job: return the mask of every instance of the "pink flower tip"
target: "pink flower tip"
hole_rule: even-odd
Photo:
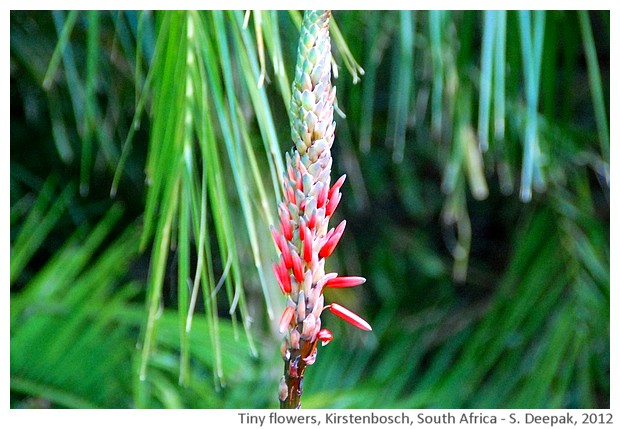
[[[290,268],[293,266],[293,262],[291,256],[290,250],[286,241],[283,235],[281,235],[272,225],[271,230],[274,241],[276,245],[280,251],[284,260],[286,268]]]
[[[296,251],[292,251],[291,253],[292,257],[292,262],[293,262],[292,266],[294,275],[296,280],[300,283],[303,282],[304,278],[304,272],[303,268],[302,261],[299,255]]]
[[[317,208],[322,208],[325,204],[328,198],[328,187],[324,184],[321,188],[317,198]]]
[[[287,294],[291,293],[292,289],[290,278],[288,272],[288,270],[279,263],[273,263],[273,271],[276,277],[279,286],[283,294]]]
[[[325,211],[326,217],[330,217],[335,211],[340,201],[342,196],[341,192],[337,191],[333,196],[329,198],[325,208]]]
[[[294,308],[290,306],[287,306],[283,313],[279,322],[279,331],[280,333],[284,333],[290,324],[292,318],[295,312]]]
[[[366,321],[356,314],[344,307],[336,303],[332,303],[329,307],[330,311],[337,316],[360,329],[367,331],[372,331],[371,326]]]
[[[275,227],[272,226],[270,227],[273,239],[278,249],[281,249],[282,245],[282,238],[278,232]]]
[[[292,240],[293,234],[292,227],[290,221],[290,213],[287,207],[283,204],[281,204],[280,211],[281,230],[284,236],[288,241]]]
[[[329,330],[324,328],[319,331],[317,335],[317,338],[322,341],[322,345],[324,346],[328,344],[333,339],[333,335],[332,334]]]
[[[328,237],[325,243],[322,247],[319,252],[319,258],[326,258],[332,254],[342,235],[346,226],[346,220],[343,220],[336,228],[333,232],[328,233]]]
[[[345,276],[341,277],[336,277],[331,279],[326,282],[326,287],[336,288],[340,288],[353,287],[360,285],[366,282],[366,278],[355,276]]]
[[[334,194],[341,188],[346,178],[346,174],[344,174],[333,184],[328,193],[328,199],[331,199]]]
[[[303,248],[304,256],[304,260],[307,262],[311,262],[312,258],[312,247],[313,239],[311,230],[307,227],[302,228],[305,230],[304,235],[303,242],[304,246]]]

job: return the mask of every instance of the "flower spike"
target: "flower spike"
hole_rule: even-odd
[[[330,186],[332,162],[331,148],[334,141],[336,124],[333,119],[336,92],[331,83],[331,48],[329,32],[330,11],[306,11],[302,23],[289,111],[293,149],[285,155],[286,167],[283,179],[283,198],[278,207],[279,227],[272,228],[273,239],[279,252],[279,261],[272,266],[280,290],[287,298],[287,306],[278,323],[279,332],[285,333],[281,352],[284,362],[284,375],[279,386],[280,408],[297,408],[301,407],[302,379],[306,368],[316,361],[318,343],[327,344],[334,338],[329,330],[322,328],[321,313],[326,308],[361,329],[370,330],[370,325],[354,313],[336,304],[326,307],[323,292],[328,288],[354,287],[365,282],[364,277],[342,276],[325,271],[326,258],[330,256],[342,237],[346,224],[344,220],[335,228],[329,229],[329,223],[342,197],[341,189],[346,178],[344,174]]]

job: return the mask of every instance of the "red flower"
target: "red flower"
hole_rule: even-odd
[[[271,227],[272,236],[277,246],[281,253],[284,260],[284,263],[287,269],[291,268],[293,266],[293,262],[291,256],[290,250],[287,243],[288,243],[283,236],[279,234],[275,228]]]
[[[299,283],[303,282],[304,278],[304,272],[301,259],[297,252],[294,249],[291,253],[292,255],[293,267],[293,271],[295,278]]]
[[[362,277],[353,276],[343,277],[336,277],[331,279],[326,282],[325,286],[333,288],[341,288],[352,287],[360,285],[365,283],[366,279]]]
[[[344,174],[338,179],[330,189],[328,195],[328,199],[332,199],[333,195],[339,191],[344,182],[346,178],[346,174]]]
[[[356,314],[342,306],[333,302],[329,307],[332,313],[362,330],[368,331],[372,330],[371,326],[366,321]]]
[[[273,263],[273,270],[277,280],[280,288],[283,294],[287,294],[291,292],[292,288],[289,274],[287,269],[279,263]]]
[[[303,228],[305,230],[303,240],[304,248],[304,260],[307,262],[311,262],[312,258],[312,246],[313,238],[311,230],[307,227]]]
[[[333,251],[338,243],[344,231],[346,224],[346,220],[343,220],[337,227],[335,230],[331,230],[327,235],[327,239],[325,243],[319,252],[319,258],[325,258],[331,255]]]
[[[313,212],[309,220],[308,221],[307,226],[312,230],[315,228],[316,224],[317,217],[315,212]]]
[[[340,201],[342,195],[343,194],[338,191],[337,193],[330,198],[329,199],[325,208],[325,212],[327,217],[330,217],[334,212]]]
[[[282,315],[279,324],[279,331],[280,333],[284,333],[287,329],[295,312],[294,308],[290,306],[287,306]]]
[[[288,209],[284,204],[281,204],[280,209],[280,214],[281,228],[284,236],[288,241],[292,240],[293,234],[292,227],[290,221],[290,213]]]
[[[317,208],[322,208],[327,200],[328,196],[328,189],[326,185],[323,185],[318,195],[317,200]]]
[[[333,338],[332,334],[329,330],[324,328],[320,330],[317,336],[318,339],[322,341],[322,345],[324,346],[328,344]]]

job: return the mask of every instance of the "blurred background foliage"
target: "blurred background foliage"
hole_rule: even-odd
[[[339,109],[333,173],[349,175],[337,216],[348,220],[349,227],[329,268],[340,273],[362,274],[369,281],[356,291],[329,292],[372,323],[374,331],[365,334],[327,315],[324,322],[336,336],[305,375],[304,407],[447,408],[609,407],[609,84],[610,12],[336,11],[331,28]],[[276,390],[282,367],[274,319],[284,306],[269,266],[277,254],[269,234],[280,192],[283,153],[291,147],[287,114],[301,12],[23,12],[11,11],[11,264],[11,407],[151,407],[256,408],[277,406]]]

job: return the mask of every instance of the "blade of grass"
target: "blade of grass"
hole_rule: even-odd
[[[45,183],[35,203],[28,216],[22,225],[19,233],[12,244],[11,248],[10,269],[10,284],[13,284],[19,277],[29,261],[42,244],[57,223],[68,206],[74,190],[72,185],[68,185],[52,203],[52,191],[55,185],[55,181],[50,178]]]
[[[273,320],[273,310],[262,268],[262,261],[258,244],[258,240],[254,218],[252,212],[248,193],[250,188],[245,173],[244,161],[242,157],[240,144],[239,128],[234,117],[225,116],[223,112],[227,111],[231,114],[236,111],[235,104],[234,85],[232,81],[233,74],[228,43],[224,35],[226,34],[223,14],[215,11],[213,15],[214,20],[216,40],[218,47],[220,61],[228,102],[228,110],[220,97],[222,103],[217,110],[223,130],[227,151],[239,197],[242,211],[248,232],[252,252],[259,279],[263,292],[269,318]]]
[[[433,67],[433,86],[431,98],[432,120],[431,124],[432,134],[435,140],[441,139],[442,121],[442,100],[444,92],[443,87],[444,64],[443,57],[442,30],[443,12],[434,10],[429,12],[429,25],[431,52]]]
[[[60,52],[63,63],[65,74],[65,78],[71,101],[77,131],[79,136],[82,138],[84,134],[84,113],[82,108],[84,105],[84,87],[78,74],[72,47],[67,40],[64,44]],[[67,21],[74,16],[71,12],[66,21],[63,11],[53,11],[52,13],[56,30],[59,35],[59,39],[62,39],[62,33],[67,27]]]
[[[249,93],[257,120],[265,146],[265,150],[269,155],[267,158],[269,165],[274,191],[276,198],[280,198],[281,189],[280,182],[284,172],[284,166],[280,147],[275,130],[274,121],[267,96],[264,88],[257,88],[256,85],[252,84],[253,78],[258,72],[258,67],[252,42],[249,33],[241,29],[240,24],[241,15],[230,11],[229,16],[230,20],[233,24],[233,40],[235,48],[233,50],[237,57],[246,82],[244,87]]]
[[[75,232],[54,255],[46,265],[29,281],[27,289],[11,300],[11,316],[21,313],[28,304],[40,302],[62,290],[82,271],[103,240],[108,236],[111,229],[116,223],[123,212],[119,206],[113,206],[85,239],[84,235],[88,229],[88,225],[81,226]]]
[[[493,62],[492,62],[495,46],[497,23],[497,11],[484,11],[484,23],[481,52],[480,79],[480,90],[478,120],[478,143],[481,151],[484,152],[488,151],[489,141],[488,142],[491,101],[491,88],[493,77]]]
[[[493,89],[494,89],[494,118],[495,139],[500,143],[504,141],[505,123],[505,88],[506,84],[505,80],[506,60],[505,52],[506,48],[506,11],[496,11],[496,26],[495,43],[494,72],[495,72]]]
[[[162,75],[154,81],[153,118],[151,139],[147,163],[147,177],[151,182],[151,187],[148,191],[144,228],[140,245],[143,250],[150,237],[150,232],[156,219],[155,237],[151,260],[147,300],[147,317],[142,336],[143,340],[139,366],[140,389],[146,389],[147,368],[156,340],[155,330],[161,309],[160,302],[169,249],[177,231],[177,211],[182,181],[183,144],[185,131],[186,78],[178,78],[186,76],[188,55],[187,42],[187,20],[185,12],[167,12],[162,19],[170,21],[170,30],[167,36],[162,67],[156,70]],[[171,101],[176,108],[170,110]]]
[[[608,124],[600,70],[599,66],[590,22],[587,11],[578,11],[579,21],[583,39],[584,48],[588,69],[588,74],[595,116],[601,149],[601,153],[604,160],[609,161],[610,157],[610,149],[609,128]]]
[[[534,62],[535,91],[534,101],[536,116],[537,118],[541,76],[541,69],[543,56],[544,42],[546,23],[546,12],[542,10],[533,11],[534,17],[534,38],[533,51],[535,63]],[[535,145],[536,153],[536,160],[533,172],[533,181],[536,191],[543,191],[545,186],[545,181],[542,170],[543,156],[541,152],[540,142],[537,140]]]
[[[48,94],[48,103],[50,116],[50,120],[52,128],[52,135],[56,149],[62,161],[67,164],[72,163],[75,155],[68,134],[68,127],[64,119],[62,111],[62,98],[57,91],[50,91]]]
[[[160,29],[156,43],[156,47],[159,47],[155,51],[152,65],[149,69],[143,84],[139,84],[136,79],[136,106],[131,125],[122,147],[122,151],[114,175],[110,191],[110,195],[113,199],[117,192],[118,184],[132,148],[135,133],[140,127],[141,116],[146,104],[153,77],[160,66],[160,61],[164,61],[164,39],[168,33],[170,20],[165,18]],[[143,17],[145,12],[140,13],[139,28],[139,33],[137,43],[141,43],[142,39],[141,35],[145,20]],[[136,63],[136,77],[138,74],[138,68],[141,67],[141,56],[142,49],[137,48],[138,56]]]
[[[254,14],[254,28],[255,32],[258,55],[259,62],[260,66],[260,71],[259,78],[257,84],[258,88],[262,88],[266,80],[269,84],[269,79],[267,73],[266,67],[265,50],[265,45],[263,40],[262,21],[262,11],[258,10],[255,10],[253,16]]]
[[[360,75],[363,76],[365,72],[363,68],[359,65],[353,56],[337,24],[334,16],[332,14],[332,18],[330,22],[330,33],[336,48],[343,58],[346,67],[352,75],[353,84],[357,84],[360,80]]]
[[[407,125],[408,125],[409,102],[411,98],[411,94],[414,89],[414,81],[413,77],[414,65],[414,53],[416,16],[414,11],[400,11],[400,52],[398,70],[398,78],[395,89],[391,91],[392,96],[396,98],[394,102],[394,111],[390,116],[395,118],[393,133],[393,151],[392,158],[394,162],[399,163],[403,161]]]
[[[163,214],[160,218],[158,225],[151,261],[152,272],[149,279],[148,286],[147,319],[143,337],[143,343],[141,347],[141,354],[139,371],[140,381],[146,381],[148,363],[154,346],[155,338],[155,329],[157,320],[159,316],[161,303],[160,302],[167,259],[172,231],[172,227],[173,217],[177,207],[177,198],[174,198],[169,201],[164,202],[162,209]],[[178,180],[173,187],[173,191],[178,192]]]
[[[93,130],[99,125],[96,124],[95,111],[97,82],[97,68],[99,49],[99,11],[89,11],[87,15],[88,28],[87,35],[87,54],[86,77],[86,90],[84,108],[84,132],[82,140],[82,150],[80,166],[80,195],[85,196],[89,194],[89,188],[93,146]]]
[[[216,234],[222,260],[232,260],[231,275],[226,277],[225,282],[231,310],[235,309],[233,293],[240,303],[244,304],[243,282],[238,258],[234,232],[231,223],[230,211],[227,200],[221,196],[227,194],[224,177],[217,149],[217,142],[214,134],[215,124],[211,118],[208,96],[216,99],[215,105],[221,102],[221,88],[216,81],[209,79],[210,73],[216,73],[217,67],[216,63],[217,57],[212,54],[213,50],[210,38],[201,32],[206,26],[200,15],[194,13],[194,19],[202,24],[194,26],[199,34],[196,39],[202,41],[195,49],[197,60],[197,71],[200,77],[194,77],[201,82],[201,97],[197,98],[200,103],[201,113],[195,117],[206,123],[198,123],[196,132],[201,149],[203,162],[207,167],[209,190],[209,200],[211,204]],[[240,305],[239,308],[246,335],[248,339],[251,353],[256,355],[256,351],[250,328],[250,318],[244,305]],[[214,300],[214,279],[210,284],[210,289],[203,292],[205,299],[205,306],[212,305],[208,299]],[[232,317],[234,333],[237,337],[235,313],[230,311]],[[214,346],[219,348],[219,337],[214,337]],[[209,253],[206,261],[211,264]],[[213,94],[208,94],[208,87],[212,90]],[[231,291],[234,283],[235,292]],[[205,249],[210,252],[208,244]],[[218,318],[216,313],[213,317]]]
[[[545,26],[544,49],[545,53],[541,67],[541,110],[547,120],[554,121],[557,117],[557,107],[558,101],[557,88],[558,54],[561,45],[558,40],[558,27],[559,16],[556,14],[548,14],[548,21]]]
[[[189,300],[188,283],[190,279],[190,212],[194,202],[192,196],[190,187],[193,180],[191,141],[193,124],[189,107],[186,107],[186,120],[183,177],[180,189],[179,216],[178,235],[179,233],[178,252],[178,276],[177,280],[178,298],[178,316],[180,344],[180,358],[179,385],[184,386],[188,385],[190,351],[189,346],[189,333],[185,328],[189,310]],[[187,89],[192,85],[188,81]]]
[[[98,407],[91,402],[69,392],[40,383],[34,382],[25,378],[12,375],[10,378],[10,389],[32,397],[46,398],[55,404],[69,408],[80,409],[93,409]]]
[[[158,45],[162,51],[162,64],[155,69],[153,79],[153,115],[151,141],[147,157],[146,174],[146,179],[149,189],[146,202],[144,228],[139,249],[144,250],[150,238],[156,217],[156,211],[161,200],[165,201],[177,194],[170,194],[172,187],[168,187],[166,193],[166,185],[175,182],[179,179],[173,172],[178,172],[179,159],[182,152],[181,148],[184,126],[184,118],[185,86],[186,80],[177,78],[185,75],[187,51],[186,23],[182,13],[164,13],[162,28],[168,20],[169,28]],[[170,109],[170,103],[178,108]]]
[[[529,11],[519,11],[519,24],[523,66],[526,89],[527,116],[524,143],[523,160],[520,195],[523,202],[529,202],[532,197],[532,183],[534,182],[538,187],[542,187],[542,175],[540,171],[540,149],[538,139],[537,110],[540,75],[540,67],[542,59],[542,50],[544,30],[544,11],[534,11],[534,40],[532,40],[532,25]]]
[[[280,35],[278,11],[271,11],[263,16],[262,27],[267,48],[271,56],[273,65],[274,73],[287,115],[290,114],[288,109],[291,97],[291,86],[285,66],[282,49],[282,43]]]
[[[80,11],[73,11],[69,12],[66,20],[62,26],[62,29],[59,35],[59,39],[57,45],[56,45],[42,83],[42,85],[45,90],[50,90],[57,70],[64,51],[69,41],[70,36],[77,20]]]
[[[377,76],[377,69],[386,46],[388,38],[383,32],[379,32],[379,23],[382,16],[381,12],[374,12],[369,18],[366,34],[366,42],[370,48],[366,60],[366,68],[367,72],[362,89],[362,99],[360,125],[360,151],[366,154],[370,151],[372,135],[374,110],[375,91]]]

